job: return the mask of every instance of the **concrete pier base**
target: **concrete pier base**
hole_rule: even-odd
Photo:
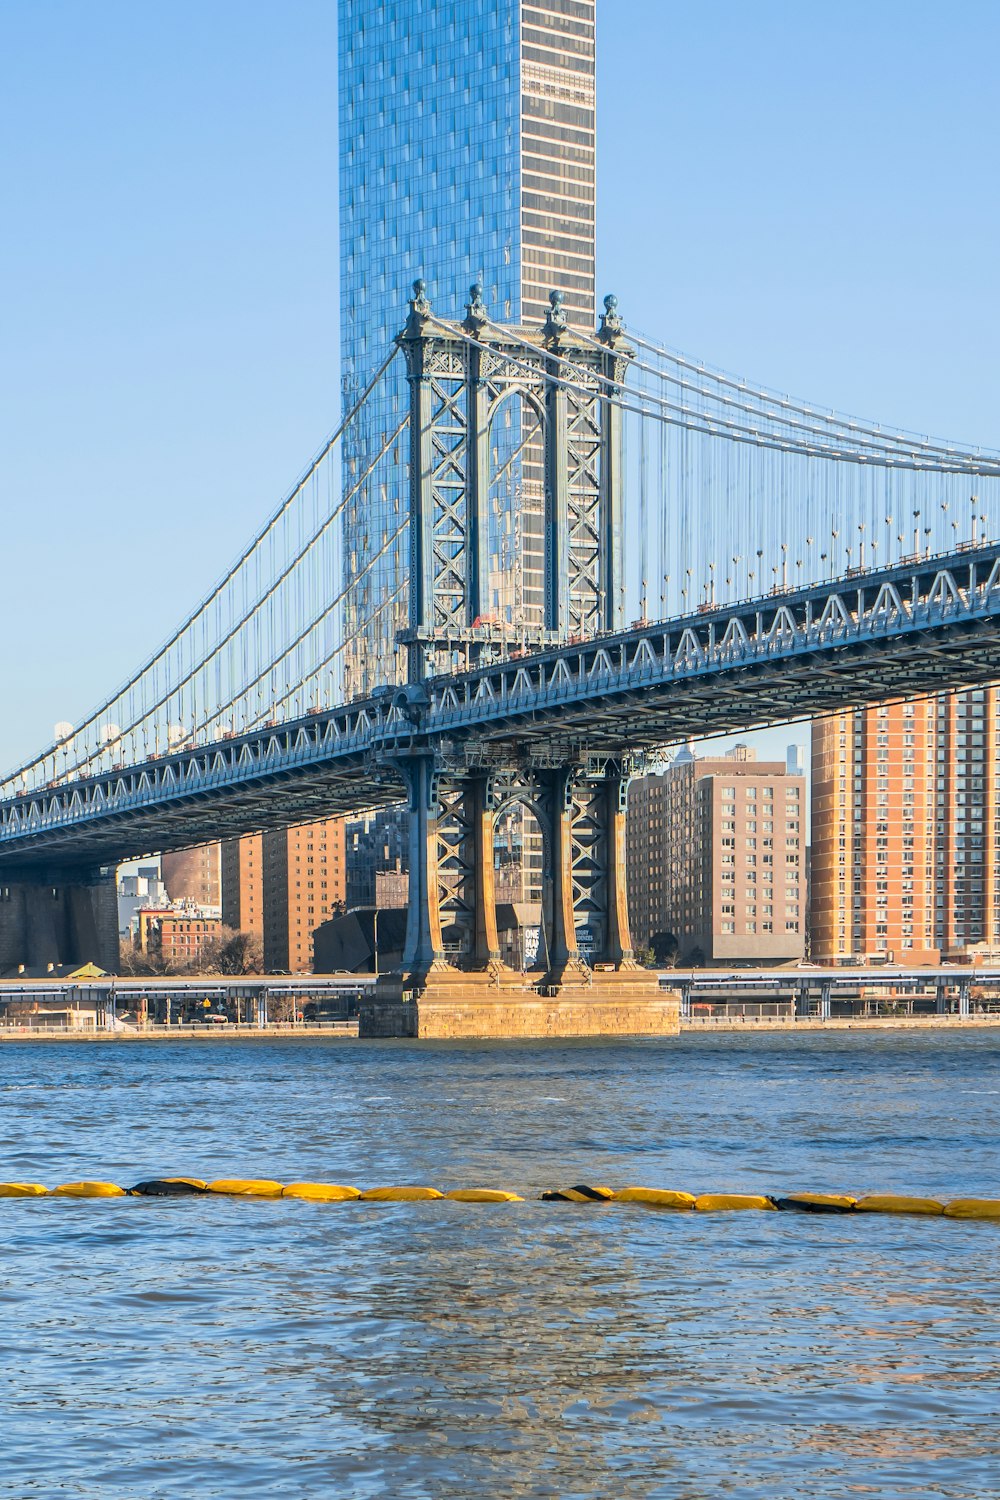
[[[548,984],[545,976],[523,976],[508,970],[474,973],[441,966],[419,979],[402,974],[385,976],[376,987],[374,996],[360,1006],[359,1033],[362,1038],[412,1037],[422,1039],[529,1039],[609,1036],[670,1035],[679,1033],[679,994],[661,989],[656,976],[641,970],[599,972],[571,983]]]

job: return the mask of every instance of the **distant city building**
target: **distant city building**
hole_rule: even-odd
[[[254,934],[262,939],[264,931],[263,884],[263,834],[253,834],[225,841],[221,844],[221,894],[223,923],[229,928]]]
[[[196,964],[206,947],[221,936],[222,924],[220,918],[203,915],[194,906],[187,908],[150,909],[142,908],[137,914],[137,946],[142,952],[158,956],[167,964],[178,967]]]
[[[160,856],[161,877],[171,901],[187,900],[210,908],[221,909],[220,870],[220,844],[211,843],[184,850],[165,853]]]
[[[161,879],[159,864],[138,867],[135,873],[119,875],[117,885],[119,938],[124,941],[134,940],[137,932],[137,915],[140,909],[166,907],[169,903],[166,888]]]
[[[342,817],[266,833],[263,837],[264,964],[269,972],[311,972],[313,968],[313,933],[320,923],[344,908],[346,890],[345,873],[345,823]]]
[[[379,906],[406,906],[408,895],[407,857],[408,853],[409,819],[405,809],[391,808],[348,821],[346,828],[346,904],[347,908]]]
[[[805,776],[807,771],[806,756],[806,746],[797,743],[788,745],[786,751],[786,770],[789,775]]]
[[[552,288],[563,292],[568,320],[590,331],[595,321],[595,0],[391,0],[340,0],[339,21],[341,360],[344,410],[352,408],[403,324],[411,282],[421,275],[440,315],[461,317],[471,283],[481,281],[489,313],[500,322],[542,323]],[[405,510],[408,449],[401,441],[391,475],[373,473],[347,507],[344,539],[347,631],[353,644],[345,667],[347,695],[365,691],[402,670],[395,637],[405,623],[406,557],[402,540],[386,547]],[[511,401],[497,417],[490,443],[494,472],[508,466],[494,494],[495,524],[490,540],[494,611],[519,625],[541,622],[543,595],[543,477],[538,443],[519,456],[522,411]],[[378,397],[368,399],[364,421],[345,435],[344,488],[364,474],[408,410],[409,392],[401,359]]]
[[[340,817],[226,841],[222,847],[222,874],[223,920],[228,927],[253,933],[263,939],[265,969],[270,972],[311,972],[313,968],[313,935],[318,925],[343,908],[346,894],[344,821]]]
[[[345,821],[338,818],[227,840],[222,847],[222,875],[223,919],[226,926],[256,934],[263,939],[264,967],[269,972],[313,972],[313,934],[323,921],[343,909],[345,898]]]
[[[812,786],[812,956],[820,962],[890,962],[920,964],[1000,953],[1000,823],[996,820],[1000,743],[997,688],[985,688],[900,704],[875,705],[822,719],[813,725]]]
[[[784,762],[757,761],[753,750],[741,744],[720,758],[697,758],[684,749],[664,772],[636,779],[630,786],[627,825],[629,911],[634,942],[640,949],[669,938],[681,962],[777,963],[802,959],[805,949],[805,778],[788,774]]]

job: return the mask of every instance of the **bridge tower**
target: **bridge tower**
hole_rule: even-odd
[[[585,640],[624,625],[622,509],[623,455],[621,412],[614,399],[632,355],[612,296],[595,335],[581,336],[568,326],[557,291],[541,329],[493,324],[475,284],[461,324],[438,319],[418,280],[398,345],[405,359],[410,393],[409,533],[410,607],[406,630],[407,683],[395,692],[414,733],[383,752],[383,762],[406,788],[410,817],[410,888],[406,944],[400,973],[382,977],[372,1002],[362,1008],[362,1034],[437,1037],[537,1036],[660,1033],[678,1030],[678,1001],[633,960],[625,884],[625,811],[631,765],[568,733],[539,752],[512,737],[502,745],[451,752],[422,740],[419,720],[439,681],[455,670],[472,671],[504,656]],[[493,427],[504,404],[513,401],[541,453],[544,580],[542,608],[532,616],[498,617],[493,613],[490,544],[496,462]],[[523,976],[501,962],[495,902],[494,835],[498,817],[518,805],[531,812],[542,834],[543,937],[538,969]]]

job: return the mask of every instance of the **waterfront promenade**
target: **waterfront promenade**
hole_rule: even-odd
[[[269,1039],[358,1040],[358,1022],[349,1020],[323,1023],[272,1022],[264,1025],[230,1024],[224,1026],[148,1024],[144,1026],[91,1027],[0,1025],[0,1042],[51,1043],[127,1043],[189,1041],[197,1045],[231,1041],[263,1042]],[[725,1016],[683,1018],[680,1023],[680,1033],[711,1035],[790,1032],[805,1033],[830,1032],[951,1031],[1000,1029],[1000,1013],[991,1012],[966,1016],[950,1015],[857,1016],[828,1018],[784,1016],[764,1017]]]

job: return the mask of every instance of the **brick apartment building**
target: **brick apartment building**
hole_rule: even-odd
[[[313,935],[316,928],[344,905],[346,892],[345,869],[345,822],[341,817],[227,841],[222,845],[222,912],[225,925],[256,933],[263,941],[265,969],[269,972],[310,973],[313,968]]]
[[[158,955],[165,963],[178,968],[195,963],[200,957],[206,946],[216,941],[221,934],[222,924],[218,917],[209,917],[195,910],[154,909],[144,908],[137,912],[137,946],[142,952]]]
[[[637,779],[630,788],[627,825],[629,906],[634,944],[645,949],[659,933],[674,937],[680,962],[778,963],[799,960],[805,953],[805,777],[788,773],[784,762],[758,761],[753,750],[741,744],[720,758],[698,758],[683,750],[663,773]]]
[[[190,901],[202,906],[219,909],[221,905],[220,882],[220,844],[215,842],[188,849],[165,853],[160,856],[161,877],[170,901]]]
[[[811,952],[819,962],[891,962],[918,964],[965,958],[1000,948],[1000,917],[996,901],[1000,867],[1000,825],[997,821],[997,781],[1000,747],[997,688],[985,688],[900,704],[877,705],[832,716],[813,725]]]

